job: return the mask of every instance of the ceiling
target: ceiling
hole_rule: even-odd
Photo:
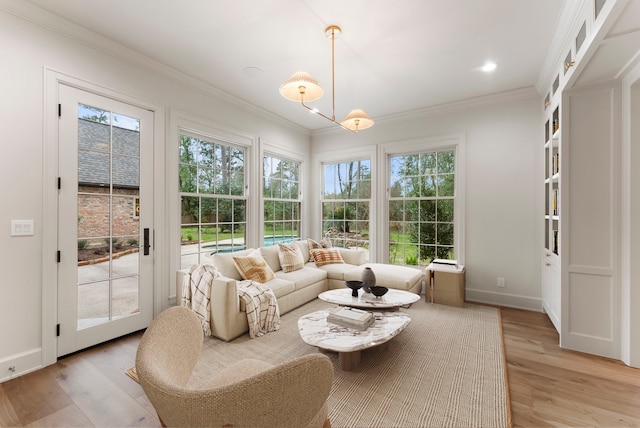
[[[374,120],[412,110],[536,85],[565,0],[268,0],[180,0],[27,0],[32,4],[92,31],[195,79],[312,131],[329,127],[330,123],[281,97],[278,90],[280,84],[296,71],[308,71],[324,86],[325,95],[311,104],[327,116],[332,114],[331,79],[331,42],[323,35],[326,25],[340,25],[343,31],[335,46],[335,116],[339,122],[351,109],[360,108],[366,111]],[[481,72],[480,67],[492,60],[499,65],[493,73]]]

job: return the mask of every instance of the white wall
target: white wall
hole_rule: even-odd
[[[543,140],[541,112],[542,100],[534,91],[523,90],[442,107],[391,119],[380,120],[371,128],[354,135],[341,130],[319,133],[312,136],[312,159],[318,169],[318,163],[335,153],[338,160],[344,160],[344,150],[363,155],[375,153],[375,146],[404,140],[463,134],[466,148],[465,193],[465,235],[466,295],[469,300],[537,310],[541,310],[540,274],[542,240]],[[497,277],[506,278],[506,288],[497,288]],[[321,231],[320,219],[315,216],[315,230]],[[377,200],[376,204],[386,204],[385,200]]]
[[[43,254],[43,221],[48,214],[43,211],[43,200],[53,188],[53,183],[43,184],[43,168],[46,163],[44,141],[55,141],[55,135],[49,135],[43,124],[47,116],[43,109],[56,109],[55,105],[42,106],[47,90],[45,80],[47,68],[137,99],[143,104],[159,106],[156,118],[170,124],[172,111],[185,112],[206,121],[253,136],[256,142],[263,138],[287,150],[308,153],[309,137],[306,131],[257,111],[213,95],[203,88],[133,66],[110,55],[33,24],[4,11],[0,11],[0,51],[3,55],[0,77],[2,92],[0,99],[0,116],[2,120],[0,131],[0,177],[2,200],[0,207],[0,269],[2,273],[0,307],[0,381],[9,378],[9,366],[15,366],[17,375],[36,369],[43,363],[42,343],[54,334],[54,324],[43,331],[42,309],[52,302],[42,302],[43,289],[55,286],[55,278],[42,278],[42,266],[55,254]],[[162,265],[156,280],[156,295],[161,295],[164,307],[173,291],[175,266]],[[157,241],[165,243],[156,253],[156,259],[167,263],[169,259],[167,246],[169,229],[166,216],[159,212],[160,222],[156,224]],[[28,237],[9,237],[11,219],[34,219],[35,235]],[[177,144],[167,140],[161,127],[159,134],[153,137],[158,159],[169,159]],[[160,180],[156,182],[156,194],[165,200],[166,212],[177,207],[176,195],[167,194],[167,183]]]

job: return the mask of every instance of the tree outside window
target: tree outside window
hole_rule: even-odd
[[[181,134],[179,138],[179,188],[181,212],[181,268],[187,268],[194,264],[203,263],[203,256],[209,256],[217,252],[230,252],[245,249],[246,216],[245,175],[244,165],[245,149],[189,135]]]
[[[263,160],[263,198],[264,220],[264,246],[274,245],[281,242],[290,242],[300,238],[301,215],[300,184],[300,163],[268,155],[264,155]]]
[[[434,258],[447,259],[455,259],[454,232],[455,182],[455,150],[446,150],[403,155],[390,156],[389,209],[389,261],[393,264],[427,266]]]
[[[358,160],[324,165],[324,186],[322,206],[323,214],[323,234],[330,239],[334,246],[350,248],[358,247],[368,249],[369,245],[371,182],[371,160]]]

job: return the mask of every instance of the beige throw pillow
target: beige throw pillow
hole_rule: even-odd
[[[233,257],[233,260],[236,267],[243,279],[250,280],[260,283],[265,283],[275,278],[275,275],[273,271],[266,262],[258,250],[255,250],[247,256],[241,257]]]
[[[295,244],[279,243],[278,246],[278,254],[281,267],[283,272],[290,272],[298,270],[303,268],[305,261],[301,251]]]

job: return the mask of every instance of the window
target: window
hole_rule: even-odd
[[[324,165],[324,177],[322,209],[323,213],[323,234],[329,238],[334,246],[351,248],[356,247],[369,249],[369,231],[370,227],[369,220],[371,192],[371,160],[357,160]]]
[[[231,252],[245,249],[246,215],[247,199],[245,193],[245,150],[219,141],[212,141],[191,135],[181,134],[179,138],[179,189],[181,212],[181,265],[182,269],[204,262],[202,256],[222,252]]]
[[[389,260],[391,264],[427,266],[433,258],[456,259],[456,250],[454,244],[455,171],[455,149],[420,153],[390,156],[389,209]]]
[[[274,245],[280,242],[289,242],[299,239],[300,235],[301,216],[300,183],[300,163],[283,159],[265,154],[263,158],[263,196],[264,218],[264,246]]]

